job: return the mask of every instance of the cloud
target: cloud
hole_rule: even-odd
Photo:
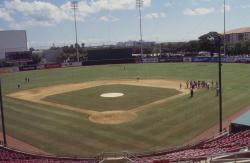
[[[12,16],[11,16],[9,11],[4,8],[0,8],[0,19],[8,22],[13,21],[13,20]]]
[[[149,19],[154,19],[165,18],[166,16],[167,15],[163,12],[159,13],[153,12],[154,13],[150,13],[146,14],[144,18]]]
[[[167,2],[163,5],[166,7],[172,7],[173,6],[173,2]]]
[[[183,14],[188,16],[192,16],[205,15],[213,13],[216,11],[214,8],[197,8],[193,9],[187,9],[183,11]]]
[[[13,28],[25,28],[37,26],[50,26],[58,23],[62,21],[63,20],[71,20],[72,16],[63,11],[61,7],[58,7],[48,2],[38,1],[29,2],[25,1],[17,0],[14,0],[10,1],[5,1],[4,5],[6,9],[10,11],[14,14],[21,16],[21,20],[13,22],[10,23],[10,27]]]
[[[99,18],[101,21],[108,22],[115,22],[121,20],[119,18],[112,16],[102,16]]]
[[[241,5],[240,7],[244,9],[250,8],[250,5]]]
[[[73,13],[71,5],[71,1],[69,0],[65,3],[61,5],[56,5],[50,2],[46,1],[38,0],[34,1],[14,0],[4,0],[4,10],[12,11],[10,15],[10,13],[6,16],[7,12],[0,12],[0,19],[4,19],[9,21],[13,20],[11,16],[13,15],[17,15],[22,18],[15,22],[10,24],[11,27],[28,28],[36,26],[49,26],[57,24],[63,21],[73,21]],[[92,15],[106,10],[112,11],[129,10],[136,9],[135,0],[98,0],[82,1],[84,0],[78,2],[77,17],[78,21],[83,21]],[[151,0],[144,0],[144,7],[148,7],[151,6]],[[117,18],[108,18],[112,21],[117,21]]]
[[[196,3],[199,2],[210,2],[212,0],[191,0]]]
[[[225,8],[227,12],[231,11],[231,6],[229,5],[225,5]],[[224,11],[224,5],[222,5],[220,11],[221,12],[223,13]]]
[[[92,2],[88,4],[91,6],[96,10],[123,10],[134,9],[136,6],[136,1],[134,0],[98,0],[94,1],[90,1]],[[145,7],[149,7],[151,4],[151,0],[143,0],[143,6]]]
[[[210,14],[217,13],[223,13],[224,11],[224,4],[223,6],[216,8],[213,7],[209,8],[199,8],[191,9],[189,8],[184,10],[183,13],[184,15],[191,16],[197,16]],[[231,11],[231,9],[232,9],[230,5],[225,5],[225,8],[227,12]],[[207,0],[202,0],[205,1],[209,1]]]

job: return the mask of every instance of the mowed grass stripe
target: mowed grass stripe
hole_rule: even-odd
[[[47,114],[45,115],[55,114],[66,117],[78,118],[82,117],[86,117],[88,116],[84,114],[80,114],[72,111],[64,110],[60,109],[62,108],[53,107],[36,103],[28,102],[29,101],[20,100],[9,98],[5,98],[4,101],[4,105],[7,107],[12,105],[12,104],[20,107],[20,109],[24,109],[29,108],[33,110],[31,111]]]
[[[52,140],[57,141],[58,134],[50,134],[48,137],[52,143],[44,145],[42,141],[40,146],[48,152],[53,153],[70,154],[74,153],[81,154],[95,154],[101,151],[118,151],[122,150],[137,151],[143,151],[151,149],[160,149],[175,145],[179,145],[205,130],[210,126],[218,122],[218,99],[215,95],[215,91],[208,92],[203,92],[196,93],[194,99],[190,100],[188,96],[173,100],[169,103],[165,103],[145,111],[138,114],[138,118],[131,122],[119,125],[102,125],[90,123],[87,116],[57,108],[48,107],[41,105],[36,105],[22,101],[12,102],[16,100],[5,98],[9,101],[7,107],[11,108],[13,104],[15,109],[24,110],[35,113],[33,114],[24,113],[24,116],[32,116],[37,117],[34,114],[41,114],[38,123],[48,120],[49,122],[41,126],[38,125],[34,126],[29,125],[28,132],[35,132],[41,127],[45,127],[53,123],[54,127],[59,129],[58,133],[64,133],[63,130],[71,132],[69,135],[76,138],[76,141],[64,141],[68,137],[61,137],[62,143],[53,145]],[[155,79],[153,78],[172,80],[212,80],[216,81],[218,75],[217,73],[218,65],[214,64],[199,63],[195,64],[153,64],[125,65],[127,70],[123,70],[123,65],[114,65],[61,69],[19,73],[8,75],[3,77],[4,93],[13,92],[36,87],[75,82],[82,82],[103,79],[135,79],[139,76],[142,79]],[[250,92],[250,86],[248,86],[250,79],[250,72],[249,65],[229,64],[223,64],[223,88],[224,110],[223,114],[225,117],[238,111],[249,104]],[[18,112],[11,112],[11,127],[14,133],[23,132],[19,122],[22,119],[15,121],[18,117]],[[25,84],[23,79],[28,75],[31,79],[31,83]],[[98,144],[87,151],[89,144],[93,144],[100,142],[103,144]],[[30,143],[29,134],[25,134],[23,139]],[[22,89],[18,90],[16,87],[18,82],[22,82]],[[81,134],[83,127],[87,133],[91,134]],[[65,125],[64,118],[71,122]],[[48,115],[48,119],[44,119],[42,115]],[[33,145],[37,146],[37,142],[34,139]],[[43,132],[53,132],[41,129]],[[69,150],[66,149],[69,144],[70,146]],[[59,121],[54,121],[53,117]],[[183,122],[178,119],[184,119]],[[83,139],[87,141],[86,145]],[[33,136],[37,133],[33,133]],[[94,137],[92,133],[95,133]]]
[[[159,139],[159,141],[163,141],[167,136],[168,138],[168,134],[172,133],[171,129],[172,130],[180,129],[181,130],[185,129],[189,129],[189,131],[185,132],[185,135],[191,133],[197,133],[197,130],[201,129],[199,125],[198,127],[198,122],[200,122],[206,113],[208,113],[205,109],[204,111],[204,106],[208,106],[206,102],[203,106],[199,105],[199,107],[191,107],[188,105],[184,106],[180,103],[176,103],[174,101],[173,103],[177,104],[177,105],[174,110],[171,110],[171,105],[168,104],[169,109],[165,108],[164,109],[160,108],[159,109],[151,110],[147,111],[153,116],[151,116],[153,121],[153,117],[157,117],[162,120],[161,121],[157,121],[153,123],[154,124],[150,126],[146,132],[152,133],[152,134],[156,135],[160,134],[162,136],[157,136]],[[211,116],[215,114],[214,105],[214,100],[211,100],[211,107],[209,115],[211,115]],[[157,127],[159,127],[163,129],[165,129],[166,132],[158,130],[157,131]],[[210,126],[214,124],[209,121],[208,125]],[[191,103],[192,101],[197,99],[193,98],[195,99],[188,99]],[[203,97],[199,97],[198,95],[197,100],[199,100],[199,98],[205,98]],[[186,96],[183,100],[187,100],[185,98],[189,98],[187,97]],[[152,122],[151,120],[147,120],[147,121]],[[199,116],[194,116],[194,115],[198,115]],[[195,130],[193,129],[195,126]],[[178,112],[178,114],[175,113]],[[205,95],[200,95],[203,96]],[[179,107],[178,104],[180,105]],[[158,113],[159,115],[156,114]],[[165,125],[168,124],[170,125]]]
[[[118,129],[118,131],[114,130],[111,130],[111,132],[105,133],[97,132],[101,130],[100,129],[96,130],[92,126],[90,131],[86,130],[87,133],[92,133],[91,135],[87,135],[87,137],[95,138],[95,135],[102,135],[102,142],[107,142],[104,147],[107,147],[107,143],[108,144],[112,141],[114,141],[114,139],[109,137],[105,138],[105,135],[110,136],[115,134],[113,133],[117,133],[116,135],[117,141],[118,139],[117,145],[120,146],[122,145],[135,148],[136,148],[137,145],[139,149],[140,147],[140,143],[136,143],[136,142],[140,141],[142,137],[139,134],[136,140],[134,136],[132,131],[132,135],[128,137],[126,136],[128,131],[126,130],[122,132],[122,131]],[[29,122],[36,121],[39,123],[34,123],[35,127],[46,128],[54,124],[56,124],[60,127],[62,124],[65,128],[69,127],[67,122],[66,123],[64,119],[68,117],[59,118],[61,117],[54,117],[50,112],[48,115],[44,115],[44,113],[38,113],[31,110],[31,112],[28,108],[24,109],[20,109],[20,105],[17,105],[16,108],[11,108],[19,112],[18,115],[20,115],[20,113],[26,113],[25,117],[30,117],[33,119],[29,119]],[[95,146],[103,149],[104,148],[98,142],[94,142],[94,144],[99,144]],[[60,133],[60,128],[52,128],[55,132],[56,130]],[[133,138],[135,143],[124,143],[125,142],[131,142]],[[49,109],[42,109],[41,111],[43,112]],[[70,119],[67,121],[72,122],[74,120]],[[115,143],[114,142],[112,148],[117,144]],[[66,132],[72,133],[72,131],[68,131]],[[76,132],[75,134],[74,132],[74,136],[77,136]],[[47,133],[50,131],[43,131]],[[149,143],[144,143],[144,145]],[[78,123],[82,123],[81,121]],[[44,124],[46,121],[46,125]],[[127,140],[124,138],[128,138]],[[30,108],[33,109],[35,108]],[[76,130],[77,132],[77,127]],[[64,134],[66,133],[61,133]],[[79,135],[82,136],[84,135]],[[151,141],[146,141],[149,142]]]
[[[37,147],[46,150],[50,151],[51,150],[56,151],[52,154],[59,154],[64,153],[68,155],[80,155],[91,154],[91,152],[96,151],[95,147],[91,142],[89,146],[87,140],[86,141],[84,144],[84,148],[76,139],[72,139],[76,141],[67,141],[68,137],[61,136],[56,139],[51,139],[51,136],[43,132],[43,130],[42,129],[40,133],[33,134],[35,133],[29,129],[22,129],[23,132],[18,133],[19,136],[18,137],[19,139],[25,142],[27,140],[22,138],[27,137],[29,138],[29,142],[35,142],[36,146]],[[10,129],[13,130],[19,129],[14,125],[10,125]],[[52,147],[51,144],[54,144]],[[64,147],[68,146],[67,147],[67,148]],[[78,144],[80,145],[75,145]]]
[[[140,137],[140,140],[138,136],[138,140],[137,140],[133,143],[131,141],[131,145],[134,146],[133,144],[135,144],[137,146],[139,146],[138,143],[135,142],[140,141],[141,138],[144,139],[143,137]],[[119,132],[121,136],[123,136],[127,134],[126,132],[128,132],[135,133],[130,131],[125,131],[125,134],[119,130],[120,131],[117,131],[118,134]],[[128,142],[126,141],[128,140],[124,141],[124,139],[120,138],[119,135],[116,135],[118,141],[119,140],[124,142]],[[148,144],[145,142],[154,142],[153,139],[146,139],[147,141],[142,143],[145,145],[145,143]],[[103,138],[105,134],[101,133],[95,133],[95,135],[102,135],[102,139]],[[126,136],[125,138],[133,139],[135,137],[133,136]],[[114,145],[114,140],[112,137],[111,141],[108,142],[110,143],[112,141]],[[119,142],[119,146],[124,145],[122,144],[126,145],[125,144],[121,142],[120,144]],[[46,121],[48,121],[48,119],[43,120]],[[28,115],[31,117],[32,117],[32,115]],[[90,136],[94,136],[92,135],[87,135]],[[111,135],[113,134],[111,131]],[[37,120],[36,116],[35,119]],[[113,130],[112,130],[112,131],[116,132]],[[153,143],[149,143],[151,144]],[[126,146],[128,146],[127,144]]]
[[[70,146],[77,143],[79,145],[75,146],[74,152],[75,151],[77,151],[78,146],[80,149],[83,144],[89,147],[88,148],[88,149],[91,153],[91,148],[94,148],[94,151],[98,150],[94,147],[101,148],[102,144],[104,147],[107,145],[102,143],[104,142],[94,138],[96,135],[100,135],[93,132],[90,131],[92,130],[79,130],[79,127],[75,126],[76,127],[72,126],[71,127],[64,125],[61,126],[60,123],[56,123],[58,127],[52,126],[55,122],[52,123],[48,121],[39,122],[39,118],[35,117],[36,121],[33,119],[22,119],[27,116],[23,116],[19,111],[17,114],[19,116],[18,120],[15,115],[15,117],[8,117],[8,121],[9,120],[13,122],[15,121],[22,126],[24,126],[23,129],[27,129],[29,131],[30,128],[32,128],[32,132],[36,135],[30,136],[39,138],[39,135],[41,139],[34,141],[38,143],[41,142],[41,144],[46,144],[49,148],[49,144],[52,143],[58,146],[62,146],[62,145],[66,146]],[[74,139],[71,138],[72,135],[74,135]],[[63,141],[59,140],[61,139],[65,141]],[[13,112],[12,115],[14,115]],[[105,139],[105,137],[102,138]],[[90,143],[89,145],[87,144]]]

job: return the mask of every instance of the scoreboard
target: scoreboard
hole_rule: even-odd
[[[5,61],[8,63],[22,63],[31,62],[32,60],[32,52],[30,51],[23,51],[19,52],[6,52],[5,55]]]

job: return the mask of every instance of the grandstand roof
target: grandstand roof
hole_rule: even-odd
[[[242,28],[239,28],[227,31],[226,34],[230,34],[241,33],[250,33],[250,27],[246,27]]]
[[[235,120],[231,123],[244,125],[246,126],[250,126],[250,111],[248,111],[248,112],[239,117]]]

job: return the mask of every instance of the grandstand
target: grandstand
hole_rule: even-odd
[[[203,141],[197,144],[189,146],[187,146],[174,150],[163,153],[156,153],[152,155],[147,155],[137,156],[140,158],[134,161],[140,163],[163,163],[168,162],[189,161],[200,161],[209,159],[209,156],[221,154],[226,155],[227,153],[238,152],[243,148],[249,146],[250,144],[250,130],[246,130],[246,131],[239,132],[234,134],[223,134],[220,136],[216,138],[214,138],[210,140]]]
[[[138,154],[129,154],[125,152],[120,155],[115,154],[111,157],[106,157],[102,154],[95,157],[75,158],[51,156],[44,156],[26,153],[22,152],[12,149],[1,146],[0,149],[0,163],[42,163],[46,162],[51,163],[91,163],[104,162],[109,162],[107,158],[109,158],[110,162],[118,162],[118,160],[125,160],[125,162],[144,163],[165,163],[185,161],[188,162],[195,162],[208,161],[212,159],[211,163],[212,162],[220,162],[220,158],[221,159],[235,160],[237,157],[241,160],[246,160],[250,161],[249,158],[250,152],[249,154],[248,148],[250,145],[250,130],[246,130],[235,133],[230,134],[228,133],[224,133],[211,139],[205,140],[193,145],[189,145],[166,151],[152,153]],[[244,150],[242,153],[242,148]],[[241,157],[245,157],[244,159]]]

